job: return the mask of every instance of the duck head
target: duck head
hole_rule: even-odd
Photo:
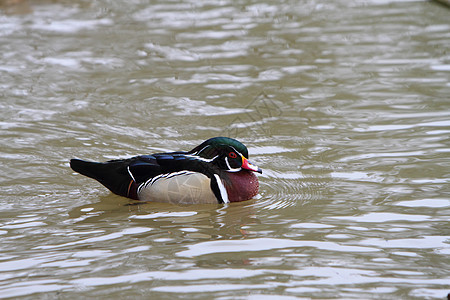
[[[200,145],[191,150],[190,154],[210,162],[218,167],[220,171],[220,177],[226,189],[228,196],[230,202],[236,202],[248,200],[252,198],[258,193],[259,187],[258,179],[253,172],[263,173],[260,168],[250,163],[248,159],[248,149],[240,142],[234,139],[226,137],[216,137],[207,140]]]
[[[229,172],[238,172],[242,170],[246,170],[261,173],[263,171],[258,167],[250,163],[248,159],[248,148],[240,142],[234,139],[226,137],[215,137],[210,139],[209,139],[204,142],[190,151],[188,152],[191,154],[209,160],[215,164],[222,170]]]

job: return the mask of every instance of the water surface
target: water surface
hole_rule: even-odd
[[[59,298],[89,297],[223,299],[291,299],[298,298],[395,299],[443,299],[450,290],[449,279],[450,193],[449,186],[450,80],[450,10],[429,1],[338,1],[213,1],[99,2],[29,1],[13,7],[2,4],[0,14],[0,297]],[[251,160],[265,171],[260,177],[260,197],[246,202],[223,205],[178,206],[148,202],[140,205],[111,193],[94,181],[71,172],[67,161],[74,157],[99,161],[161,151],[189,150],[207,138],[221,135],[236,137],[249,147]]]

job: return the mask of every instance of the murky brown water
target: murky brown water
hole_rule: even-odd
[[[443,299],[450,290],[450,233],[449,144],[450,122],[450,10],[428,1],[335,1],[171,1],[71,2],[33,1],[14,7],[1,6],[0,19],[0,297],[72,298],[247,299],[339,298],[354,299]],[[188,150],[207,138],[220,135],[234,136],[249,146],[251,159],[262,168],[260,199],[229,205],[176,206],[156,203],[130,206],[127,199],[113,195],[94,181],[72,173],[67,162],[72,157],[103,160],[168,150]]]

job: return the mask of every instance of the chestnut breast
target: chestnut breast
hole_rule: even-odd
[[[259,190],[259,182],[257,177],[253,172],[246,170],[242,170],[238,172],[227,172],[223,181],[225,187],[227,191],[229,200],[231,202],[236,202],[248,200],[256,196]]]

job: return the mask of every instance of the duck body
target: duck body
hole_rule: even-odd
[[[184,204],[211,203],[225,203],[243,201],[251,199],[258,193],[259,183],[254,173],[262,170],[248,162],[248,152],[246,147],[235,139],[221,137],[217,137],[208,140],[188,152],[180,152],[160,153],[138,156],[127,159],[115,160],[104,162],[92,162],[76,159],[70,161],[71,168],[76,172],[97,180],[115,194],[138,200]]]

